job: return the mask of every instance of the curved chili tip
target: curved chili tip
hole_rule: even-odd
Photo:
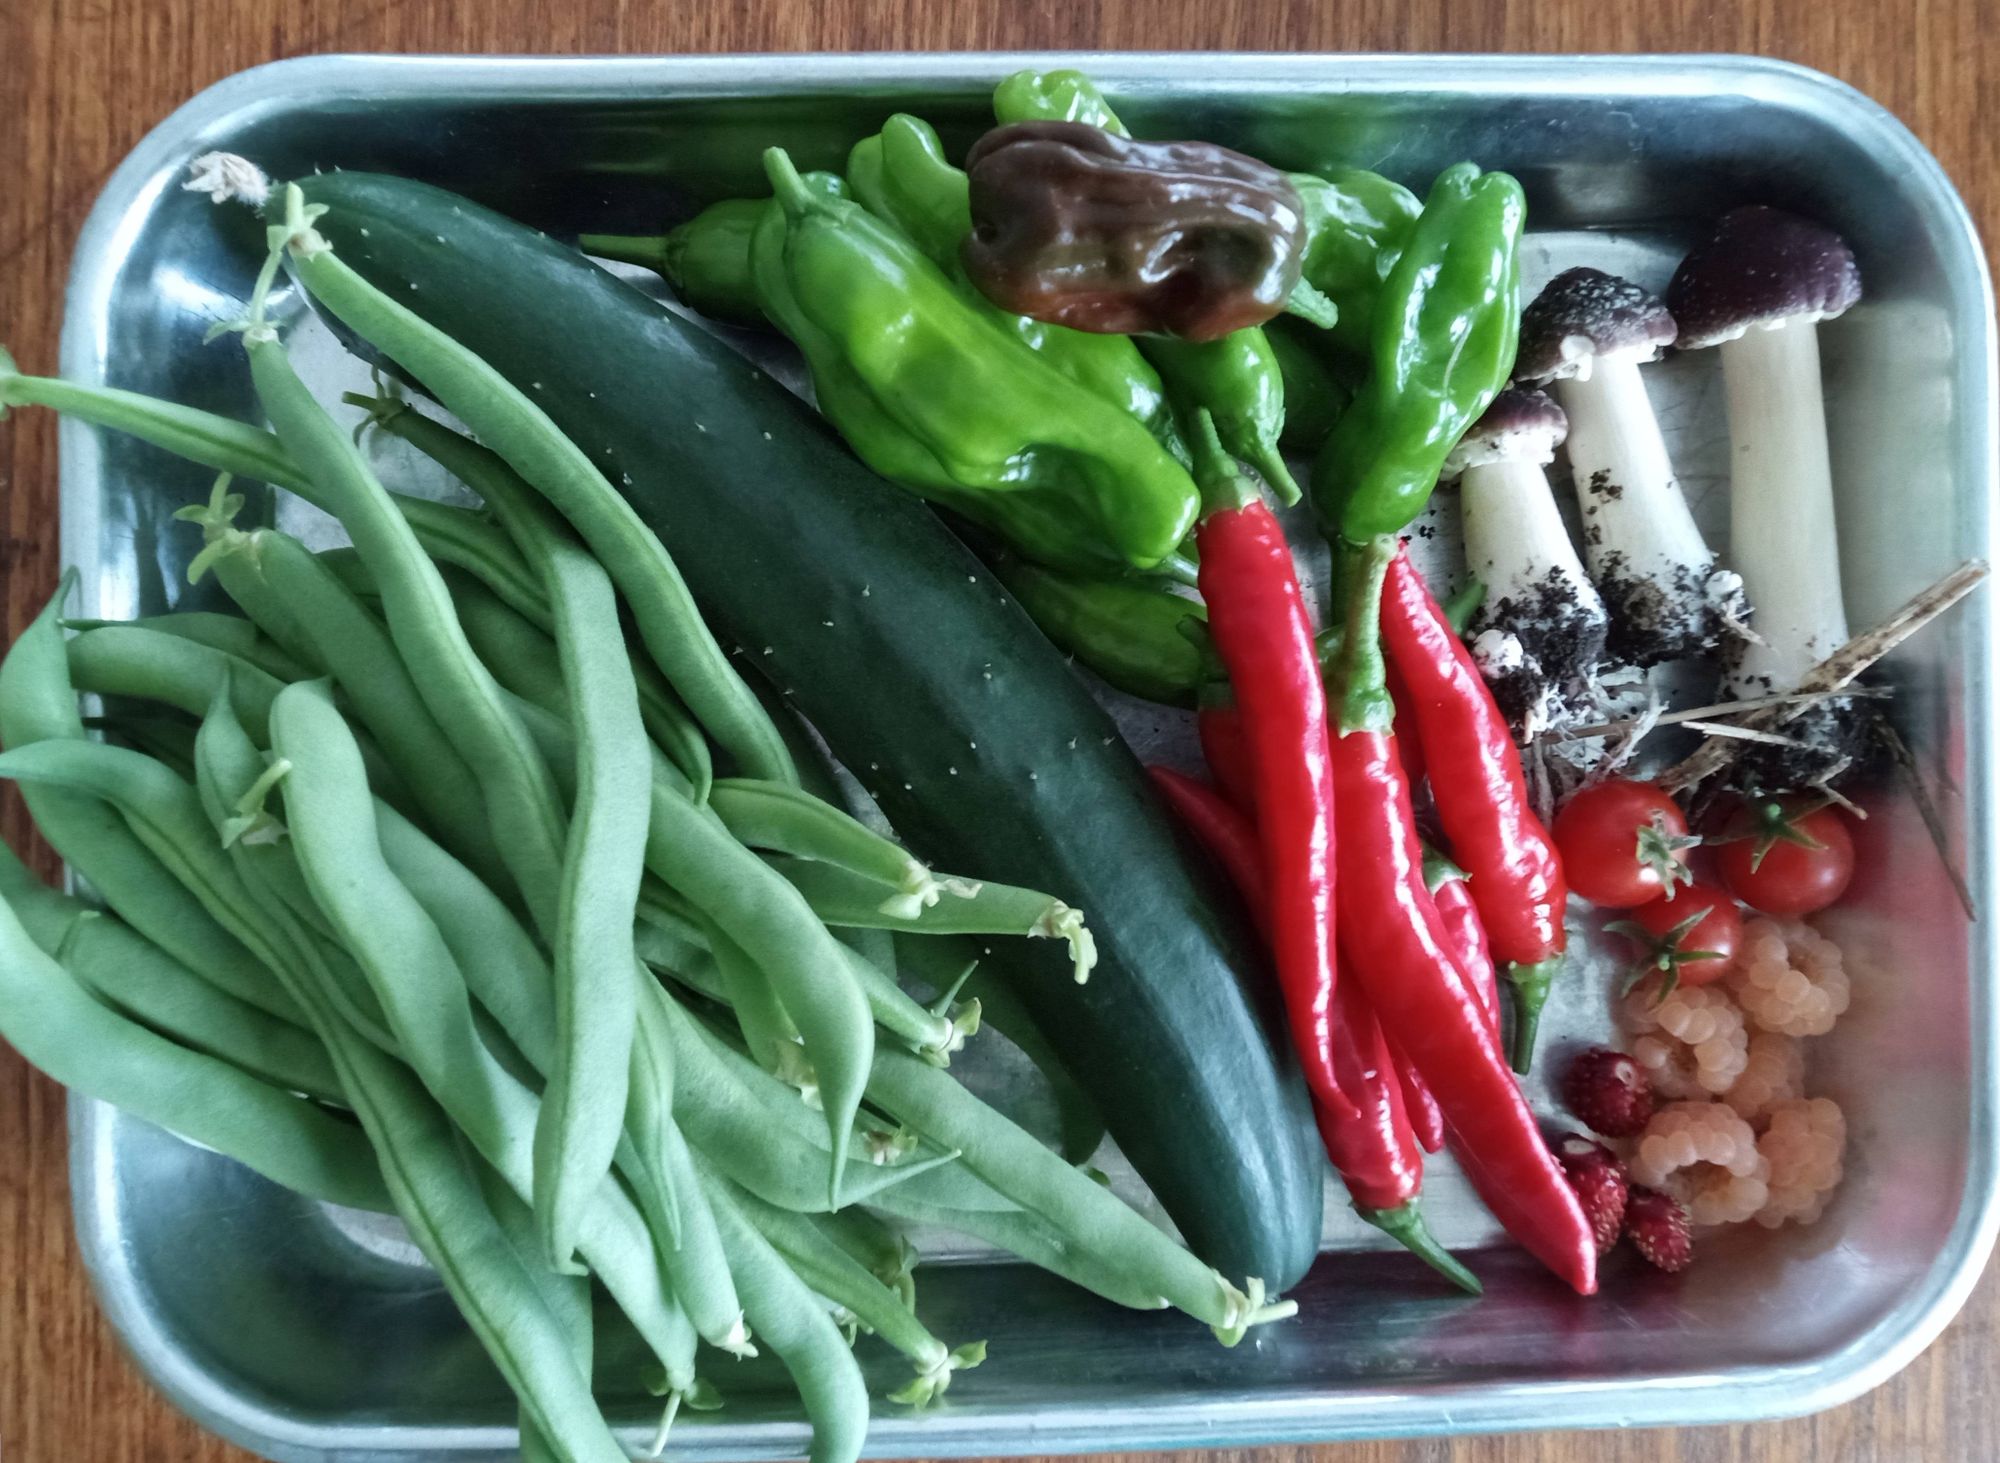
[[[1483,1294],[1483,1286],[1476,1276],[1461,1262],[1440,1245],[1430,1233],[1422,1217],[1419,1198],[1413,1197],[1393,1209],[1373,1210],[1356,1205],[1355,1212],[1368,1222],[1389,1235],[1463,1291],[1476,1296]]]

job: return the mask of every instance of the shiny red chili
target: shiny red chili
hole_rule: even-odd
[[[1203,691],[1197,713],[1197,731],[1204,759],[1215,782],[1224,797],[1239,811],[1254,817],[1255,795],[1249,753],[1240,715],[1233,698],[1225,687]]]
[[[1218,864],[1261,929],[1267,913],[1261,849],[1254,824],[1246,814],[1231,804],[1217,789],[1176,770],[1162,766],[1149,766],[1146,771],[1171,812]]]
[[[1445,928],[1460,969],[1479,996],[1496,1039],[1500,1032],[1500,1002],[1497,973],[1482,923],[1463,871],[1429,846],[1424,847],[1424,877]]]
[[[1211,418],[1198,412],[1192,446],[1205,509],[1196,531],[1200,557],[1199,585],[1208,608],[1208,629],[1239,709],[1252,777],[1255,820],[1264,856],[1268,937],[1296,1048],[1311,1091],[1340,1114],[1354,1109],[1339,1087],[1332,1061],[1333,999],[1338,967],[1333,929],[1334,821],[1324,689],[1309,615],[1283,531],[1255,488],[1221,447]]]
[[[1400,1050],[1391,1046],[1390,1055],[1409,1123],[1419,1145],[1425,1153],[1435,1154],[1445,1146],[1446,1131],[1442,1113],[1426,1080],[1414,1064]]]
[[[1532,811],[1519,758],[1505,720],[1468,652],[1400,548],[1389,565],[1382,601],[1381,625],[1384,644],[1406,688],[1411,718],[1428,767],[1433,796],[1454,860],[1462,867],[1495,957],[1506,961],[1516,1009],[1514,1066],[1525,1073],[1531,1059],[1540,1012],[1566,943],[1563,915],[1567,893],[1561,861],[1547,831]]]

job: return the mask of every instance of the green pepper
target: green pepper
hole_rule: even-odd
[[[767,314],[800,345],[811,370],[822,411],[870,466],[990,528],[1031,559],[1066,568],[1153,567],[1173,553],[1194,522],[1199,499],[1189,475],[1132,416],[1075,385],[966,300],[949,278],[903,235],[861,206],[807,184],[780,148],[764,155],[779,207],[759,224],[753,243],[753,271]]]
[[[1081,71],[1065,69],[1042,73],[1024,69],[1007,77],[997,87],[993,98],[996,119],[1002,123],[1035,120],[1055,120],[1080,122],[1099,127],[1124,138],[1131,135],[1092,80]]]
[[[1522,190],[1514,178],[1464,162],[1441,173],[1382,290],[1373,325],[1370,374],[1317,457],[1312,476],[1312,500],[1325,532],[1356,546],[1405,528],[1425,506],[1449,451],[1504,385],[1513,366],[1520,318],[1518,246],[1526,210]]]
[[[1184,628],[1189,620],[1206,621],[1206,609],[1200,602],[1174,593],[1158,581],[1135,578],[1108,580],[1065,574],[1028,563],[1013,556],[1002,556],[993,566],[1004,584],[1050,640],[1113,687],[1146,700],[1165,705],[1192,707],[1205,677],[1203,653]]]
[[[855,197],[864,207],[899,229],[959,287],[964,296],[1074,382],[1133,415],[1181,462],[1188,459],[1160,378],[1128,337],[1087,333],[1019,316],[992,304],[966,280],[959,247],[971,228],[967,174],[949,162],[936,132],[920,119],[900,113],[888,119],[879,135],[863,139],[850,153],[847,173]]]
[[[1333,302],[1338,314],[1330,333],[1333,344],[1358,355],[1367,352],[1376,300],[1419,215],[1422,204],[1406,187],[1372,172],[1351,168],[1334,170],[1323,176],[1296,172],[1290,176],[1306,209],[1306,239],[1303,278]]]
[[[1139,347],[1166,383],[1169,398],[1184,416],[1207,409],[1229,453],[1253,466],[1284,503],[1297,501],[1300,489],[1284,463],[1278,444],[1285,418],[1285,397],[1278,365],[1262,330],[1254,326],[1206,343],[1143,337]],[[1080,71],[1018,72],[1001,81],[994,94],[994,112],[999,123],[1056,120],[1087,122],[1124,137],[1130,135],[1095,84]]]
[[[577,241],[583,252],[649,268],[663,275],[683,303],[703,315],[739,324],[762,324],[764,317],[749,268],[750,238],[770,204],[769,200],[731,199],[713,204],[663,237],[586,234]]]
[[[1332,429],[1352,397],[1352,389],[1341,381],[1323,358],[1317,337],[1324,333],[1299,321],[1277,320],[1265,329],[1281,373],[1285,400],[1285,419],[1281,445],[1292,450],[1309,453],[1317,450]]]

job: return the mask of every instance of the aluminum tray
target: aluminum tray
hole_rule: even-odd
[[[1756,59],[1212,56],[895,56],[543,61],[333,57],[281,63],[226,80],[166,120],[118,170],[84,230],[69,290],[63,369],[228,410],[250,408],[238,353],[198,347],[207,321],[236,313],[252,264],[223,246],[205,204],[175,187],[185,160],[215,146],[249,154],[282,176],[316,166],[375,166],[429,178],[553,226],[636,229],[756,184],[758,149],[781,140],[806,164],[838,165],[849,142],[898,108],[927,114],[961,145],[981,126],[990,82],[1019,64],[1084,64],[1104,80],[1141,130],[1213,136],[1293,167],[1337,161],[1375,166],[1417,184],[1460,156],[1517,172],[1531,197],[1539,272],[1606,251],[1657,282],[1697,223],[1738,200],[1787,202],[1829,219],[1855,242],[1869,300],[1825,334],[1850,607],[1865,623],[1963,557],[1992,553],[1994,331],[1986,269],[1967,215],[1935,162],[1888,113],[1825,76]],[[1224,1352],[1197,1326],[1118,1312],[1017,1267],[977,1258],[926,1273],[923,1302],[940,1335],[990,1338],[993,1359],[920,1417],[884,1407],[868,1443],[878,1456],[942,1456],[1251,1443],[1525,1428],[1708,1422],[1810,1412],[1877,1385],[1932,1339],[1964,1299],[1990,1247],[1995,1223],[1994,925],[1967,925],[1911,810],[1888,796],[1877,807],[1854,897],[1837,923],[1858,974],[1856,1008],[1816,1055],[1813,1086],[1844,1102],[1852,1136],[1849,1176],[1835,1206],[1811,1231],[1729,1233],[1678,1279],[1614,1260],[1597,1300],[1570,1297],[1504,1245],[1480,1253],[1484,1300],[1446,1295],[1406,1258],[1375,1253],[1351,1216],[1329,1214],[1328,1252],[1300,1292],[1302,1318]],[[207,1426],[273,1459],[496,1458],[511,1452],[514,1409],[440,1289],[392,1233],[348,1222],[102,1105],[73,1104],[73,1186],[80,1241],[104,1305],[149,1376]],[[206,488],[200,476],[133,444],[65,425],[62,487],[64,554],[82,568],[85,613],[149,611],[180,599],[191,534],[167,515]],[[1906,734],[1937,785],[1980,903],[1994,909],[1992,630],[1981,598],[1905,650],[1893,664]],[[750,1364],[720,1374],[730,1407],[677,1429],[675,1451],[699,1459],[794,1455],[804,1434],[777,1374]],[[1669,430],[1698,495],[1726,467],[1710,360],[1693,356],[1667,368]],[[613,1334],[600,1369],[600,1391],[636,1443],[651,1421],[630,1353]],[[1602,964],[1594,959],[1552,1015],[1554,1045],[1605,1031]],[[1447,1241],[1480,1245],[1493,1232],[1440,1164],[1429,1205]],[[899,1368],[864,1346],[878,1379]]]

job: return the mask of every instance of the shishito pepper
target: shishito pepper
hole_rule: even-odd
[[[1504,385],[1513,366],[1520,314],[1518,246],[1526,209],[1522,190],[1512,177],[1462,162],[1439,175],[1374,307],[1370,374],[1320,452],[1312,474],[1312,500],[1325,530],[1356,546],[1405,527],[1425,505],[1451,448]]]
[[[1185,448],[1159,376],[1127,337],[1087,333],[1028,318],[993,305],[966,280],[959,249],[972,228],[967,174],[949,162],[936,132],[919,118],[899,113],[886,121],[880,133],[856,143],[848,159],[848,181],[858,202],[899,229],[979,307],[1073,381],[1135,416],[1180,460],[1186,461]]]
[[[1204,654],[1185,629],[1188,620],[1206,620],[1205,606],[1153,580],[1087,578],[1048,569],[1004,555],[993,564],[997,575],[1052,642],[1114,687],[1155,703],[1193,707],[1204,678]]]
[[[779,207],[759,224],[753,243],[753,270],[766,313],[801,347],[811,370],[822,411],[870,466],[980,523],[1037,562],[1086,571],[1118,564],[1149,569],[1173,554],[1194,523],[1199,503],[1193,480],[1137,419],[1073,383],[969,303],[947,277],[902,234],[857,204],[806,184],[782,149],[770,149],[765,161]]]
[[[1224,446],[1233,456],[1253,466],[1284,503],[1295,502],[1301,493],[1278,448],[1285,424],[1284,387],[1277,360],[1261,328],[1251,327],[1205,343],[1156,337],[1141,340],[1141,348],[1165,381],[1169,396],[1185,416],[1202,409],[1210,412]],[[1093,83],[1079,71],[1038,74],[1028,70],[1009,77],[995,90],[995,117],[1002,124],[1034,120],[1085,121],[1120,137],[1131,135]]]
[[[1306,211],[1306,241],[1303,265],[1304,279],[1334,303],[1338,313],[1327,339],[1344,352],[1365,355],[1370,345],[1376,303],[1421,211],[1421,202],[1404,186],[1368,170],[1342,167],[1322,175],[1295,173],[1290,176]]]

